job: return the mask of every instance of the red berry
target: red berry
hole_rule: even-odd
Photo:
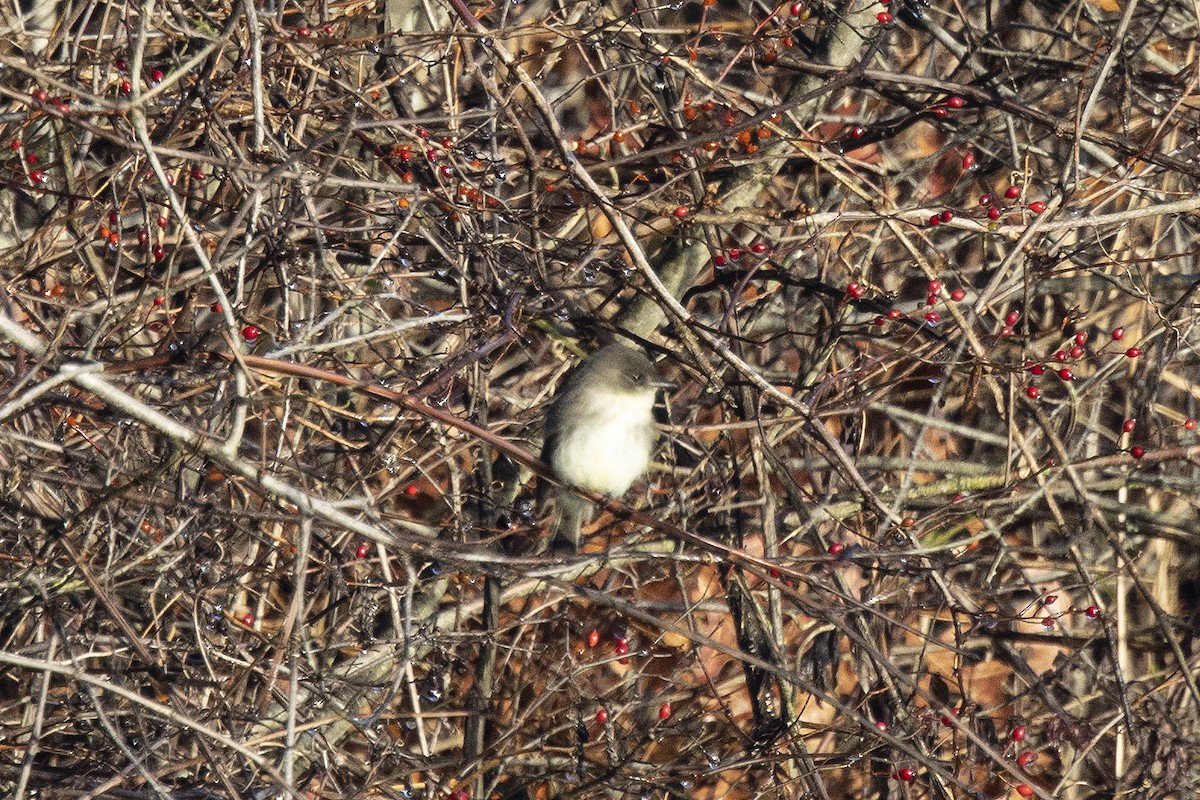
[[[1130,455],[1135,459],[1140,459],[1144,457],[1145,451],[1142,446],[1133,446],[1130,450]]]
[[[988,206],[992,205],[993,201],[993,197],[990,193],[986,193],[979,196],[978,202],[980,206]]]
[[[334,26],[327,24],[322,27],[322,32],[325,36],[329,36],[333,35],[334,31]]]
[[[713,262],[715,266],[719,268],[725,266],[727,262],[725,256],[721,255],[717,255],[713,257]]]
[[[864,136],[866,132],[865,128],[858,126],[854,126],[850,131],[849,135],[853,138],[860,138]]]
[[[1000,210],[995,206],[989,208],[987,212],[987,216],[989,219],[994,221],[999,219],[1001,215]]]
[[[242,624],[246,627],[250,627],[254,624],[255,618],[252,613],[247,612],[242,616],[241,620]]]
[[[597,722],[602,723],[607,722],[609,718],[609,714],[605,708],[601,707],[597,712],[595,718]]]
[[[1071,369],[1067,368],[1063,368],[1059,370],[1058,369],[1057,374],[1060,379],[1064,381],[1069,381],[1073,379],[1073,373]]]
[[[1197,421],[1194,419],[1188,419],[1183,423],[1183,427],[1187,430],[1191,431],[1196,429],[1197,425]]]
[[[929,294],[926,299],[926,305],[932,306],[936,305],[939,301],[938,295],[934,294]]]
[[[307,26],[300,26],[296,31],[298,37],[303,38],[308,38],[311,34],[311,29]]]
[[[946,105],[955,109],[961,109],[965,104],[965,100],[960,96],[955,95],[950,97],[946,100]]]
[[[197,167],[198,168],[193,168],[190,174],[193,180],[201,181],[205,179],[206,175],[201,168]]]
[[[1037,754],[1032,751],[1024,751],[1018,756],[1017,761],[1018,764],[1023,767],[1028,766],[1037,760]]]
[[[1029,369],[1030,373],[1036,376],[1040,376],[1044,374],[1045,370],[1044,365],[1040,364],[1033,364]]]
[[[799,16],[803,14],[805,10],[805,4],[801,2],[793,2],[789,9],[790,16]]]
[[[1015,326],[1020,318],[1020,312],[1015,310],[1007,313],[1005,317],[1005,324],[1011,326]]]
[[[1019,185],[1012,185],[1007,188],[1005,192],[1005,197],[1008,199],[1015,199],[1019,197],[1022,190]]]
[[[147,246],[149,241],[149,236],[148,232],[145,228],[141,228],[138,233],[137,236],[139,244],[143,247]]]
[[[1090,605],[1085,611],[1085,613],[1089,619],[1095,619],[1099,617],[1101,613],[1100,608],[1094,605]]]
[[[365,543],[361,543],[356,549],[356,558],[361,559],[365,557],[369,552],[369,546]]]
[[[588,646],[593,648],[598,645],[600,638],[600,632],[596,629],[592,629],[589,633],[587,639]]]
[[[676,218],[684,218],[689,213],[687,207],[683,206],[679,206],[674,209],[673,214]]]
[[[416,484],[408,484],[405,488],[404,493],[409,497],[414,497],[418,495],[420,490]]]
[[[1040,214],[1045,211],[1046,206],[1044,202],[1040,201],[1036,201],[1029,204],[1028,208],[1035,214]]]
[[[1125,351],[1125,355],[1130,358],[1136,358],[1142,355],[1143,351],[1139,348],[1135,347],[1131,347]]]
[[[1022,742],[1026,737],[1027,732],[1025,726],[1017,726],[1012,729],[1011,734],[1010,735],[1013,742]]]
[[[877,327],[883,327],[887,322],[886,318],[881,316],[874,317],[873,324]]]
[[[40,103],[46,102],[49,96],[48,91],[42,88],[37,88],[32,94],[33,99]]]
[[[943,118],[947,117],[949,112],[943,107],[938,107],[932,110],[933,115],[938,118]]]
[[[1034,789],[1027,784],[1022,783],[1015,787],[1018,794],[1024,797],[1031,797],[1034,793]]]
[[[623,656],[629,654],[629,647],[628,640],[624,638],[618,639],[615,647],[615,651],[618,656]]]
[[[163,215],[158,215],[156,222],[159,227],[164,229],[169,225],[169,220],[167,216]]]
[[[1053,628],[1055,624],[1055,618],[1048,616],[1042,620],[1042,625],[1046,628]]]
[[[46,178],[45,174],[41,170],[36,169],[29,171],[29,179],[36,184],[40,184],[44,182]]]
[[[1058,598],[1057,595],[1048,595],[1043,599],[1043,603],[1046,607],[1052,605],[1057,602]]]
[[[886,732],[889,727],[885,721],[879,720],[874,723],[876,729],[882,732]]]
[[[165,256],[165,248],[160,244],[156,244],[153,249],[152,254],[155,261],[160,261],[164,260]]]
[[[936,312],[927,312],[924,316],[925,321],[932,326],[937,324],[940,320],[940,315]]]
[[[1083,356],[1085,352],[1085,348],[1078,345],[1075,345],[1068,351],[1071,358],[1077,359]]]
[[[671,707],[669,703],[663,703],[659,710],[659,719],[665,721],[670,717],[672,712]]]
[[[927,285],[927,292],[932,295],[935,295],[941,292],[943,287],[940,281],[936,280],[930,280]]]
[[[844,552],[845,548],[844,544],[840,542],[835,542],[829,545],[828,550],[829,554],[837,556]]]
[[[255,325],[249,324],[244,327],[241,332],[244,339],[248,342],[253,342],[259,338],[261,334],[261,330]]]
[[[888,311],[886,315],[888,319],[893,321],[901,319],[903,315],[899,310],[893,308]]]
[[[1040,396],[1040,391],[1037,387],[1033,386],[1028,386],[1025,390],[1026,395],[1032,400],[1037,400]]]
[[[966,296],[966,292],[962,288],[957,288],[951,291],[951,299],[956,302],[964,300]]]
[[[453,177],[454,173],[454,170],[452,166],[448,164],[445,164],[440,167],[440,173],[443,177],[448,179]]]
[[[929,224],[932,226],[936,226],[941,223],[941,219],[939,214],[933,214],[929,219]]]
[[[159,307],[163,306],[165,303],[165,297],[161,296],[156,296],[153,300],[154,306]]]
[[[954,217],[954,211],[946,209],[942,211],[939,215],[940,221],[944,223],[950,222]]]
[[[896,777],[905,782],[911,782],[915,780],[916,775],[914,770],[910,768],[903,768],[896,773]]]
[[[729,257],[734,260],[740,259],[743,255],[743,251],[739,248],[734,247],[729,249]]]
[[[1055,351],[1054,358],[1057,362],[1063,363],[1067,361],[1069,357],[1065,351]]]
[[[963,156],[961,164],[963,171],[970,171],[975,167],[976,161],[976,156],[972,153],[969,152]]]
[[[127,95],[131,93],[132,87],[131,81],[127,79],[123,79],[120,84],[120,93]]]
[[[150,71],[150,78],[152,82],[156,84],[161,82],[164,78],[164,74],[162,70],[155,68]]]
[[[1111,333],[1111,338],[1115,341],[1119,341],[1124,337],[1125,333],[1125,329],[1122,327],[1116,327]]]
[[[22,140],[18,139],[13,139],[10,143],[10,150],[15,152],[21,148],[22,144]]]
[[[1079,346],[1083,346],[1087,344],[1089,337],[1086,332],[1077,332],[1074,338],[1075,344]]]
[[[768,245],[762,242],[755,242],[751,247],[752,252],[756,254],[762,254],[768,251]]]
[[[999,335],[1001,338],[1010,336],[1014,334],[1013,326],[1005,325],[1000,328]]]
[[[881,24],[886,25],[892,23],[892,15],[885,11],[880,11],[876,16],[877,21]]]
[[[855,282],[850,282],[846,288],[846,293],[850,298],[857,299],[861,299],[864,295],[865,291],[859,283]]]
[[[1132,418],[1124,421],[1122,426],[1122,430],[1126,433],[1130,433],[1134,431],[1136,424],[1136,418]]]
[[[210,307],[213,312],[219,314],[223,312],[223,306],[218,302],[213,302]]]

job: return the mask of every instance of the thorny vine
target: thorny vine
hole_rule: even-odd
[[[659,6],[627,2],[107,3],[61,1],[5,9],[0,60],[0,782],[7,797],[1112,797],[1192,797],[1200,783],[1200,694],[1195,679],[1196,387],[1197,8],[1167,2],[690,2]],[[617,333],[647,346],[671,380],[656,467],[629,497],[608,500],[578,559],[535,555],[547,524],[532,495],[540,413],[573,360]]]

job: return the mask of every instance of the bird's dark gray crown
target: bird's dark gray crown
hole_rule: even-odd
[[[583,365],[581,369],[603,378],[606,384],[612,388],[631,393],[647,392],[654,391],[660,383],[660,377],[653,365],[644,354],[623,345],[610,345],[592,355]]]

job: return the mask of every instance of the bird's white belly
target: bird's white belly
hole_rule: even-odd
[[[571,484],[612,496],[623,495],[648,466],[654,438],[654,429],[643,421],[649,419],[653,396],[647,398],[635,397],[623,398],[580,417],[558,444],[552,466],[557,476]],[[629,424],[629,420],[637,420],[636,424]]]

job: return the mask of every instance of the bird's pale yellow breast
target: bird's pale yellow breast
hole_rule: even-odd
[[[582,408],[576,409],[577,417],[562,432],[562,438],[554,452],[552,467],[556,475],[570,484],[612,496],[621,496],[647,468],[655,431],[650,423],[655,396],[650,392],[628,393],[596,392]]]

